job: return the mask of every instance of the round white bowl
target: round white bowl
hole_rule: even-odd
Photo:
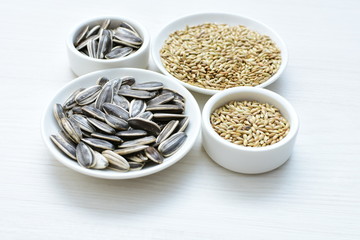
[[[267,86],[277,80],[284,70],[288,61],[288,52],[284,42],[276,32],[266,25],[256,20],[246,17],[238,15],[226,13],[199,13],[179,18],[171,22],[162,29],[151,44],[151,55],[156,65],[162,73],[168,76],[172,79],[181,83],[190,90],[204,94],[213,95],[221,90],[214,90],[202,88],[184,82],[171,75],[165,68],[161,60],[160,51],[165,41],[169,36],[172,33],[178,30],[185,29],[186,26],[192,26],[207,23],[227,24],[231,26],[238,25],[243,25],[262,34],[268,35],[277,45],[281,51],[282,62],[279,69],[273,76],[263,83],[256,86],[261,88]]]
[[[41,124],[41,131],[43,140],[46,146],[54,157],[64,165],[80,173],[94,177],[109,179],[124,179],[137,178],[155,173],[167,168],[174,164],[184,157],[190,150],[194,144],[197,138],[201,128],[201,113],[198,105],[195,99],[190,92],[179,83],[171,81],[164,75],[147,70],[128,68],[118,68],[93,72],[77,78],[71,81],[59,90],[49,102],[43,114]],[[72,160],[60,151],[53,143],[50,139],[50,135],[54,134],[58,134],[59,128],[53,114],[53,107],[55,103],[63,103],[72,92],[81,87],[88,87],[94,85],[97,79],[104,76],[110,79],[121,76],[134,76],[137,82],[158,81],[162,82],[166,88],[169,88],[174,90],[181,94],[186,100],[185,113],[190,119],[189,125],[185,131],[187,134],[187,139],[178,151],[173,155],[167,158],[165,158],[163,163],[142,169],[143,170],[124,172],[118,172],[110,170],[103,170],[87,169],[82,167],[76,162]]]
[[[211,158],[217,163],[223,167],[236,172],[251,174],[257,174],[267,172],[277,168],[286,162],[292,153],[299,127],[299,122],[297,114],[291,104],[284,98],[278,94],[266,89],[249,87],[235,87],[223,91],[212,96],[205,105],[202,112],[202,131],[203,147]],[[245,100],[256,101],[273,105],[278,108],[283,116],[287,119],[290,124],[290,131],[283,139],[276,143],[265,147],[246,147],[229,142],[218,135],[211,126],[210,119],[211,114],[218,108],[233,100],[241,101]]]
[[[70,66],[73,72],[78,76],[91,72],[104,69],[124,67],[137,68],[147,68],[148,66],[149,57],[150,35],[145,27],[139,23],[132,19],[121,17],[107,16],[102,17],[98,17],[86,20],[82,22],[75,25],[68,35],[66,42],[68,57]],[[141,47],[135,52],[123,58],[113,59],[96,59],[85,55],[80,52],[75,48],[74,43],[76,38],[81,31],[88,25],[93,26],[101,23],[107,19],[111,20],[110,27],[115,26],[121,22],[126,22],[130,24],[139,34],[143,39],[143,43]]]

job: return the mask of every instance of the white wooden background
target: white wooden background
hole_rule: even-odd
[[[360,239],[360,31],[360,2],[356,0],[319,0],[307,1],[263,0],[153,1],[87,0],[71,1],[59,0],[47,1],[5,0],[0,3],[0,225],[0,239],[208,239]],[[269,87],[288,99],[295,107],[300,117],[301,126],[295,150],[290,160],[279,169],[266,174],[253,176],[238,174],[225,170],[211,161],[202,148],[201,137],[186,158],[161,173],[138,179],[118,181],[102,180],[81,175],[63,166],[53,158],[43,144],[40,134],[40,117],[47,102],[58,89],[75,77],[69,69],[64,41],[73,24],[84,19],[100,15],[122,15],[133,18],[147,26],[153,38],[167,22],[184,15],[202,11],[218,11],[242,14],[262,21],[275,29],[283,38],[289,48],[290,60],[287,69],[279,80]],[[201,108],[209,97],[195,94]],[[150,69],[156,70],[151,62]]]

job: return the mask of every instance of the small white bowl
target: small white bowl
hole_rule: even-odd
[[[167,168],[179,161],[188,153],[194,144],[200,132],[201,126],[201,113],[198,105],[195,99],[190,92],[179,83],[171,81],[165,76],[161,74],[147,70],[128,68],[116,68],[98,71],[81,76],[76,79],[71,81],[59,90],[49,102],[42,116],[41,127],[42,137],[46,146],[54,157],[64,165],[80,173],[95,177],[109,179],[124,179],[137,178],[155,173]],[[122,76],[134,76],[137,82],[159,81],[163,83],[165,87],[176,91],[186,98],[185,113],[189,118],[189,124],[186,130],[187,138],[179,150],[173,155],[164,159],[164,163],[141,169],[143,170],[124,172],[125,173],[109,170],[103,170],[87,169],[82,167],[76,162],[72,160],[60,151],[50,140],[50,135],[59,133],[59,128],[53,114],[53,107],[55,103],[63,103],[71,93],[81,87],[88,87],[94,85],[97,79],[104,76],[110,79]]]
[[[149,55],[150,35],[145,27],[132,19],[121,17],[107,16],[102,17],[98,17],[86,20],[80,23],[76,24],[69,34],[66,41],[69,63],[71,68],[74,73],[78,76],[91,72],[104,69],[124,67],[137,68],[144,68],[144,69],[148,67]],[[132,54],[123,58],[113,59],[96,59],[85,55],[80,52],[75,48],[74,43],[76,38],[83,29],[87,26],[93,26],[99,24],[101,25],[104,20],[109,19],[111,20],[110,27],[115,26],[121,22],[126,22],[130,24],[139,34],[143,40],[143,44],[137,51]]]
[[[262,34],[268,35],[277,45],[281,51],[282,62],[278,71],[273,76],[263,83],[256,86],[261,88],[267,86],[277,80],[284,70],[288,61],[288,52],[284,42],[276,32],[266,25],[256,20],[246,17],[238,15],[225,13],[199,13],[179,18],[171,22],[162,29],[151,44],[151,55],[156,65],[162,73],[168,76],[173,80],[178,81],[190,90],[204,94],[213,95],[221,90],[214,90],[202,88],[184,82],[171,75],[165,68],[161,60],[160,51],[165,41],[169,36],[172,33],[178,30],[185,29],[186,26],[193,26],[205,23],[227,24],[231,26],[239,25],[243,25]]]
[[[278,94],[266,89],[249,87],[237,87],[225,90],[212,96],[205,105],[202,112],[202,131],[203,147],[211,158],[217,163],[223,167],[236,172],[251,174],[257,174],[267,172],[277,168],[286,162],[292,153],[299,127],[299,122],[297,114],[291,104],[284,98]],[[229,142],[218,135],[211,126],[210,119],[211,114],[218,108],[233,100],[240,101],[246,100],[272,104],[278,108],[283,116],[287,119],[290,125],[290,131],[283,139],[276,143],[265,147],[246,147]]]

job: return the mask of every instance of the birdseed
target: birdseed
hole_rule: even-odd
[[[213,128],[217,134],[226,140],[236,144],[248,147],[262,147],[274,144],[280,141],[287,135],[290,130],[290,123],[285,119],[277,108],[267,103],[260,103],[256,101],[231,101],[213,112],[210,117],[210,121]]]
[[[171,33],[160,51],[160,56],[165,69],[176,78],[186,83],[207,89],[220,90],[238,86],[255,86],[265,82],[277,72],[281,63],[281,51],[269,37],[240,25],[234,26],[223,24],[206,23],[194,26],[188,26],[183,30],[179,30]]]

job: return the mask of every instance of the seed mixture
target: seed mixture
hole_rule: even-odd
[[[139,170],[147,166],[162,163],[166,157],[170,157],[180,149],[187,137],[185,130],[189,123],[189,117],[185,115],[185,98],[174,90],[164,88],[163,84],[158,81],[137,83],[134,77],[126,76],[112,79],[100,77],[94,85],[86,88],[80,88],[73,92],[63,104],[56,103],[52,111],[60,129],[59,134],[49,136],[53,143],[65,154],[84,168],[95,169],[109,169],[124,172],[132,170]]]
[[[179,30],[169,35],[160,52],[161,59],[167,71],[176,78],[189,84],[208,89],[221,90],[238,86],[256,86],[266,81],[278,71],[281,63],[281,54],[280,50],[272,40],[267,35],[262,35],[243,26],[230,26],[226,24],[221,24],[208,23],[194,26],[188,26],[183,30]]]
[[[210,121],[213,128],[220,136],[230,142],[248,147],[262,147],[274,144],[278,142],[286,136],[291,128],[289,122],[285,119],[277,108],[267,103],[260,103],[256,101],[232,101],[215,110],[210,117]]]

